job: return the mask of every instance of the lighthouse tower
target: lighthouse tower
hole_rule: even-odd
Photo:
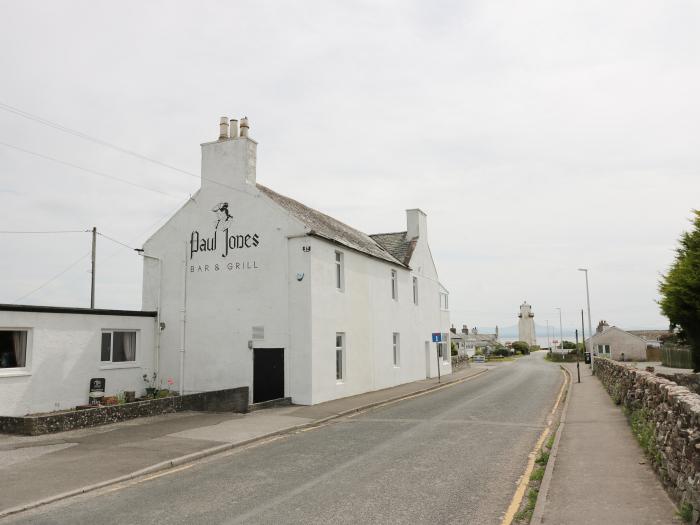
[[[520,307],[520,312],[518,315],[519,319],[518,326],[519,340],[528,343],[528,345],[532,346],[537,344],[534,320],[534,314],[532,311],[532,307],[526,301]]]

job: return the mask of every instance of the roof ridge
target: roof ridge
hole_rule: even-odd
[[[256,187],[306,226],[312,234],[338,243],[384,261],[397,264],[408,268],[408,266],[369,235],[329,215],[308,206],[295,199],[281,194],[257,182]]]

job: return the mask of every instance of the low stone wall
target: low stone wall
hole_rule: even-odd
[[[639,369],[606,359],[595,359],[596,374],[615,402],[627,408],[640,427],[649,429],[648,441],[645,445],[650,461],[670,495],[680,504],[690,504],[693,508],[693,523],[700,523],[700,434],[700,396],[674,382]]]
[[[195,411],[234,412],[243,413],[248,411],[249,387],[238,388],[182,395],[117,405],[105,406],[43,415],[19,417],[0,417],[0,433],[31,435],[37,435],[97,426],[137,418],[191,410]]]

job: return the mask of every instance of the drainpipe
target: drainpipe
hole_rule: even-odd
[[[182,295],[181,319],[180,338],[180,386],[179,390],[180,396],[184,394],[185,363],[186,335],[186,315],[187,285],[187,243],[184,243],[185,248],[183,270]]]
[[[162,258],[145,254],[143,249],[137,248],[133,250],[145,258],[153,259],[158,261],[158,272],[159,276],[157,300],[157,310],[155,335],[156,339],[154,361],[154,372],[159,373],[159,362],[161,338],[161,321],[162,317],[161,308],[162,275]]]

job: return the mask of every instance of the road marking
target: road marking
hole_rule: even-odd
[[[127,484],[120,485],[107,489],[102,492],[104,494],[117,491],[131,486],[164,476],[182,471],[190,468],[194,466],[194,463],[175,468],[172,468],[149,476],[129,481]]]
[[[534,448],[528,456],[528,461],[525,472],[521,478],[515,493],[507,510],[501,522],[501,525],[510,525],[519,509],[521,503],[530,480],[529,479],[534,467],[536,456],[550,431],[553,421],[553,417],[560,403],[570,378],[562,371],[564,377],[564,381],[558,395],[554,405],[549,415],[547,424],[537,441]]]

